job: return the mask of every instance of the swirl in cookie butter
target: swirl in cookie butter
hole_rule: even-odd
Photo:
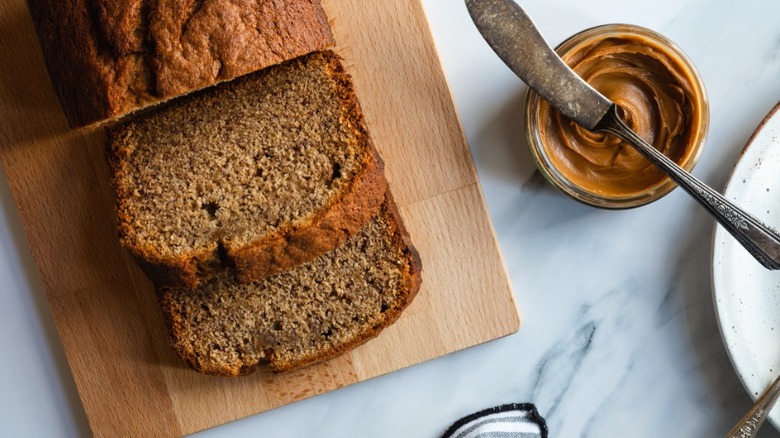
[[[585,80],[621,108],[622,117],[631,129],[657,149],[681,165],[689,161],[696,153],[704,116],[695,75],[678,55],[640,35],[621,34],[594,41],[588,41],[564,53],[563,59]],[[668,178],[630,146],[611,134],[590,132],[564,117],[542,99],[537,110],[540,133],[547,154],[557,169],[571,182],[588,191],[605,197],[623,197],[645,191],[664,182]]]

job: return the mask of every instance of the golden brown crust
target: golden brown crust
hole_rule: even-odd
[[[403,263],[401,268],[403,279],[395,301],[390,303],[380,319],[351,339],[329,350],[297,360],[286,361],[272,350],[265,351],[266,360],[259,362],[246,361],[225,363],[209,360],[192,349],[191,344],[188,340],[186,325],[182,319],[183,313],[166,289],[157,287],[158,297],[173,349],[183,361],[196,371],[206,374],[234,377],[254,373],[259,366],[268,365],[274,372],[289,372],[340,356],[376,337],[383,329],[393,324],[415,297],[422,283],[422,266],[419,254],[413,246],[392,198],[388,190],[380,211],[386,223],[390,225],[393,250],[399,251],[402,255]]]
[[[123,115],[168,99],[258,70],[333,45],[333,40],[325,13],[318,0],[292,0],[283,2],[267,0],[237,4],[227,0],[126,0],[27,0],[50,75],[71,127],[82,126]]]

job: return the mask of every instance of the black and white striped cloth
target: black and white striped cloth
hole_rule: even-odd
[[[535,406],[530,403],[518,404],[514,403],[483,410],[467,416],[454,423],[445,433],[442,438],[547,438],[548,432],[546,421],[539,415]]]

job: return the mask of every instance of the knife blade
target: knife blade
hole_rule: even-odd
[[[511,70],[562,114],[589,130],[594,130],[614,103],[594,89],[565,64],[546,41],[528,15],[518,4],[511,0],[465,0],[466,6],[477,28],[489,45]]]

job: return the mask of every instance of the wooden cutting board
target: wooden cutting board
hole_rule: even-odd
[[[234,379],[204,376],[187,369],[170,350],[152,286],[118,245],[112,220],[112,201],[102,149],[102,132],[69,131],[47,76],[24,0],[0,1],[0,157],[51,307],[52,313],[93,432],[98,436],[175,436],[195,432],[425,361],[515,332],[519,327],[519,317],[469,153],[419,0],[324,0],[340,51],[353,75],[371,133],[386,164],[387,177],[424,266],[423,288],[399,321],[375,339],[340,358],[290,374],[275,375],[265,372]]]

